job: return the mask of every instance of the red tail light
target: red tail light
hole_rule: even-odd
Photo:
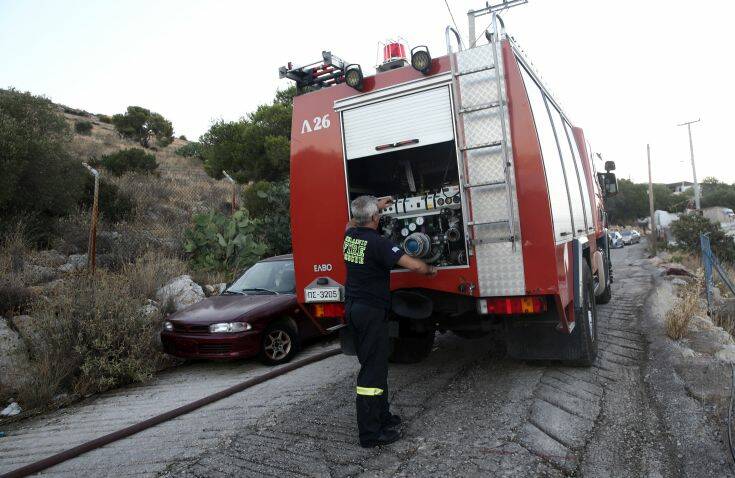
[[[312,315],[317,318],[330,318],[343,317],[345,312],[345,307],[343,303],[319,303],[317,304],[310,304]]]
[[[525,297],[501,297],[482,299],[478,299],[478,311],[481,314],[498,315],[508,315],[537,314],[547,311],[547,302],[545,297],[541,296],[527,296]]]

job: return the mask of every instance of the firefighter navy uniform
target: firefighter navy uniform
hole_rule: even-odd
[[[402,250],[371,227],[351,227],[345,233],[343,251],[347,274],[345,289],[346,316],[348,325],[352,330],[358,359],[361,366],[357,379],[356,394],[356,411],[360,442],[362,446],[374,446],[383,442],[387,436],[398,434],[390,428],[400,422],[399,418],[391,414],[389,410],[387,377],[389,348],[388,327],[388,312],[390,305],[390,271],[404,254]]]

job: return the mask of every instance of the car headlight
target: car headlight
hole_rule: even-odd
[[[250,330],[252,327],[249,323],[241,322],[229,322],[227,323],[220,323],[210,324],[209,329],[210,333],[223,333],[242,332]]]
[[[163,329],[166,331],[173,331],[174,329],[173,323],[169,321],[165,321],[163,324]]]

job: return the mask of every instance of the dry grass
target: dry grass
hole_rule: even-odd
[[[691,281],[686,285],[681,288],[678,300],[666,316],[665,320],[666,332],[669,337],[674,340],[680,340],[688,334],[690,320],[695,316],[702,316],[706,313],[703,307],[700,299],[703,288],[703,276],[701,270],[697,271],[696,279]]]
[[[154,254],[146,254],[137,263],[124,268],[118,274],[99,269],[95,275],[80,273],[70,276],[44,300],[38,300],[32,308],[34,336],[25,337],[31,353],[31,368],[28,382],[19,392],[20,402],[31,407],[44,405],[59,393],[72,393],[81,396],[102,391],[128,383],[146,380],[168,360],[158,349],[157,338],[161,325],[162,315],[146,316],[142,308],[146,298],[150,296],[174,274],[183,269],[183,264],[178,260]]]
[[[23,224],[18,224],[12,231],[4,237],[0,243],[0,315],[9,316],[25,313],[33,299],[33,292],[27,287],[30,283],[29,270],[25,266],[25,261],[31,252],[25,237]]]
[[[124,266],[121,271],[121,274],[127,277],[130,287],[130,296],[135,297],[153,299],[157,290],[167,283],[171,278],[187,273],[187,265],[179,259],[166,254],[160,251],[148,251],[141,257],[136,260],[135,263]]]

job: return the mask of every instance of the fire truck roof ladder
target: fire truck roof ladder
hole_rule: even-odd
[[[454,107],[458,123],[459,148],[461,152],[465,179],[463,183],[468,205],[472,203],[471,220],[466,224],[474,230],[470,242],[473,246],[510,241],[515,252],[517,239],[511,170],[512,166],[509,154],[509,135],[506,122],[507,110],[499,51],[501,36],[504,32],[504,24],[496,12],[517,4],[525,3],[525,0],[512,0],[478,11],[492,14],[491,28],[494,34],[487,35],[490,44],[475,48],[474,38],[470,37],[471,49],[464,50],[459,33],[449,25],[446,30],[446,41],[452,72],[452,89],[456,99]],[[455,35],[460,50],[455,55],[452,46],[450,33]],[[507,229],[507,234],[498,234],[498,227]],[[502,176],[498,176],[494,171],[502,171]],[[498,213],[504,209],[506,216]],[[504,190],[504,195],[497,189]]]
[[[289,61],[287,66],[279,68],[279,78],[287,78],[296,82],[298,93],[308,88],[319,89],[344,82],[344,71],[348,64],[343,60],[328,51],[322,51],[322,60],[303,66],[294,67]]]

